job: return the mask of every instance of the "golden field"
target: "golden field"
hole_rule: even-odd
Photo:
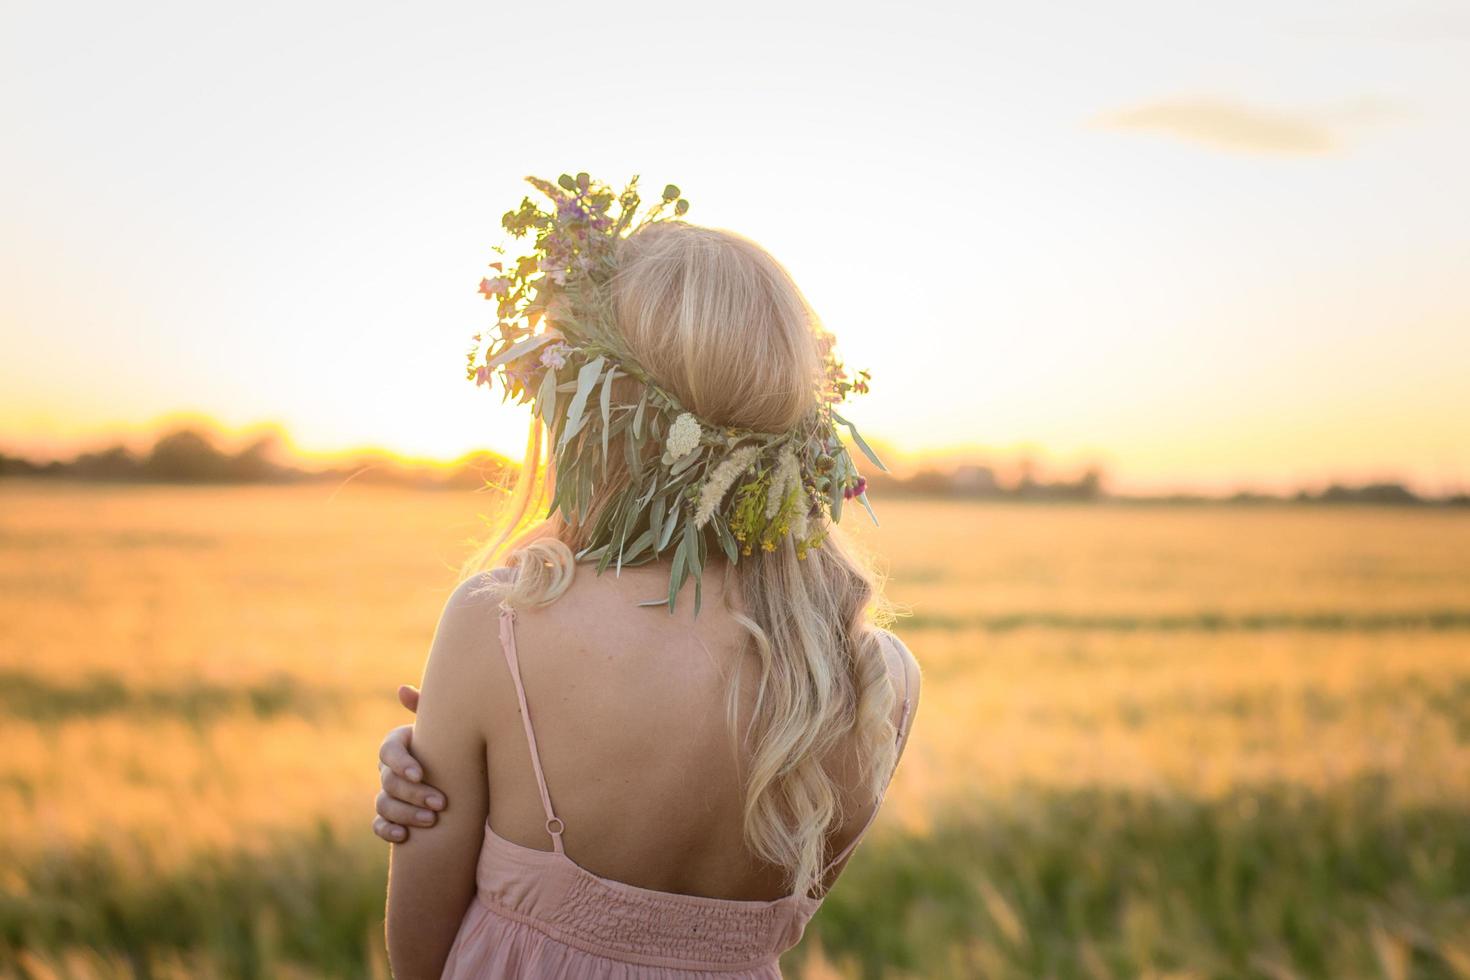
[[[875,842],[856,861],[788,967],[811,976],[1470,976],[1470,513],[1431,509],[990,505],[893,499],[877,503],[881,529],[847,521],[891,578],[889,593],[909,614],[897,625],[927,677],[922,714]],[[393,699],[397,683],[415,680],[458,562],[494,500],[486,494],[391,490],[354,485],[263,488],[112,486],[8,480],[0,490],[0,976],[379,976],[382,851],[368,833],[379,735],[407,718]]]

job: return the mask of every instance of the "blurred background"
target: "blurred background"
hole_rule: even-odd
[[[385,852],[369,831],[379,735],[405,719],[393,689],[417,679],[441,605],[521,445],[528,416],[463,380],[463,352],[492,314],[475,290],[527,173],[679,184],[697,221],[747,233],[788,265],[855,367],[875,374],[850,414],[894,471],[868,475],[881,528],[848,517],[907,613],[897,628],[926,669],[925,710],[879,827],[784,968],[802,977],[1470,977],[1470,133],[1470,10],[1451,2],[751,5],[715,12],[682,5],[96,4],[7,2],[0,12],[0,649],[0,977],[380,977]]]

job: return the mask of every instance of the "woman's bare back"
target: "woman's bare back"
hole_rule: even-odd
[[[769,900],[787,893],[781,868],[754,859],[742,835],[744,796],[738,759],[727,721],[728,678],[740,671],[742,718],[749,716],[759,677],[759,659],[721,597],[725,569],[718,564],[706,569],[702,610],[695,617],[690,586],[680,596],[672,617],[665,607],[638,607],[637,602],[661,596],[667,588],[667,568],[651,564],[598,575],[581,567],[566,594],[543,609],[518,609],[514,627],[520,670],[550,797],[565,827],[563,842],[569,857],[599,876],[650,889],[728,899]],[[487,676],[485,727],[490,824],[497,835],[525,847],[547,850],[550,842],[513,681],[496,647],[496,631],[486,629],[486,652],[500,667]],[[829,854],[838,852],[866,825],[875,805],[859,777],[851,746],[845,746],[828,764],[843,790],[845,821],[829,842]],[[917,697],[917,666],[895,637],[888,655],[895,691]],[[492,596],[483,597],[485,622],[492,624],[499,608]]]

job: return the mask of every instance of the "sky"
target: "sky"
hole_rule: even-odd
[[[1121,491],[1276,489],[1341,480],[1402,479],[1429,493],[1470,487],[1470,9],[1459,3],[1260,2],[693,4],[79,4],[8,0],[0,19],[0,452],[51,455],[146,431],[177,412],[203,413],[230,430],[277,422],[309,454],[374,445],[414,457],[449,458],[480,447],[518,454],[526,418],[463,379],[463,353],[493,312],[474,290],[527,176],[585,170],[616,185],[637,172],[652,189],[676,182],[691,201],[690,221],[734,229],[762,243],[791,270],[854,366],[873,370],[873,389],[848,415],[899,459],[1032,456],[1058,471],[1099,463]]]

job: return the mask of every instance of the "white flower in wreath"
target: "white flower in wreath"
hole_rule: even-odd
[[[699,444],[702,433],[701,425],[691,413],[683,412],[676,418],[670,428],[666,443],[666,450],[670,460],[676,460],[693,451]]]

